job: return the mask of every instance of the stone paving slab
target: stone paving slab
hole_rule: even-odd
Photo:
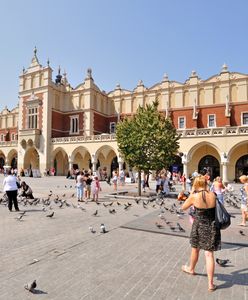
[[[42,206],[30,207],[23,221],[19,222],[15,219],[18,213],[9,213],[5,206],[0,205],[0,300],[48,299],[52,300],[111,299],[115,300],[124,299],[156,300],[169,299],[248,299],[248,269],[247,265],[248,257],[248,248],[240,245],[228,244],[223,244],[222,250],[216,253],[216,257],[223,258],[229,258],[232,262],[225,268],[216,265],[215,280],[219,290],[211,294],[207,290],[207,282],[204,258],[205,254],[201,253],[197,269],[198,276],[189,276],[181,271],[181,265],[188,262],[190,253],[189,239],[173,235],[158,234],[153,232],[140,231],[121,228],[124,224],[136,222],[144,223],[157,215],[158,210],[149,205],[146,209],[134,202],[132,206],[128,211],[124,210],[123,205],[119,206],[114,201],[113,206],[117,212],[114,216],[102,204],[98,206],[94,203],[80,204],[86,211],[71,207],[61,209],[53,203],[54,218],[50,219],[46,217],[46,213],[41,210]],[[62,177],[30,179],[34,192],[45,198],[50,189],[61,194],[65,192],[69,194],[76,191],[72,188],[60,188],[68,182]],[[23,288],[24,284],[37,278],[37,294],[31,294]],[[102,222],[106,225],[108,233],[101,235],[99,227]],[[240,216],[238,214],[233,223],[234,232],[239,228],[235,224]],[[88,228],[90,224],[97,230],[93,235]],[[104,192],[108,193],[113,188],[103,185]],[[96,209],[100,212],[98,217],[91,216]],[[68,201],[76,203],[75,198],[71,196]]]

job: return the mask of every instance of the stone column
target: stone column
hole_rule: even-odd
[[[96,168],[97,164],[97,160],[95,158],[95,154],[92,154],[91,157],[92,168],[92,172],[95,173],[97,171]]]
[[[223,183],[227,183],[228,182],[227,173],[227,162],[223,162],[222,165],[222,177]]]
[[[183,168],[183,172],[185,175],[187,179],[188,177],[188,157],[187,153],[183,153],[181,160],[182,160]]]
[[[222,172],[222,177],[221,175],[223,183],[227,183],[228,182],[227,173],[227,167],[229,162],[228,158],[228,154],[224,152],[224,154],[223,152],[221,156]]]
[[[124,164],[122,157],[118,156],[119,172],[123,169],[123,162]]]
[[[70,155],[68,160],[69,164],[69,171],[71,171],[73,167],[73,161]]]

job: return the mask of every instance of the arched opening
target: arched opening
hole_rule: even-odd
[[[55,174],[59,176],[66,175],[68,173],[69,167],[68,156],[66,152],[62,150],[59,150],[54,157],[54,164]]]
[[[34,148],[30,148],[26,151],[24,159],[24,169],[35,169],[39,170],[39,155],[36,149]]]
[[[75,171],[76,169],[83,170],[87,170],[91,169],[91,156],[89,152],[86,148],[82,147],[79,147],[75,149],[72,154],[73,168]]]
[[[112,159],[111,164],[111,175],[115,169],[116,170],[117,170],[119,166],[117,156],[116,156]]]
[[[13,159],[12,159],[10,164],[11,166],[11,168],[16,169],[17,167],[17,157],[13,157]]]
[[[245,156],[241,156],[237,161],[235,167],[235,179],[237,179],[242,175],[248,175],[248,155],[243,155]]]
[[[17,151],[15,150],[11,150],[8,154],[8,163],[10,164],[11,168],[16,169],[17,167]]]
[[[212,180],[218,176],[220,176],[220,166],[219,162],[214,156],[210,155],[205,155],[200,161],[198,165],[198,172],[202,174],[203,174],[207,172],[211,175],[210,176],[211,180]]]
[[[5,158],[3,154],[0,154],[0,173],[4,172],[3,171],[3,167],[5,164]]]

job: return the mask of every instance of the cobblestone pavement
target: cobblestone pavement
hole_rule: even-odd
[[[94,203],[80,204],[86,210],[70,207],[60,208],[52,202],[52,210],[42,211],[42,205],[23,207],[19,207],[27,211],[21,222],[15,219],[20,215],[16,212],[9,213],[5,206],[0,205],[0,299],[7,300],[46,299],[62,300],[101,299],[138,299],[142,300],[177,299],[248,299],[248,228],[240,228],[236,225],[240,220],[239,210],[231,210],[235,215],[231,227],[223,233],[223,238],[229,238],[229,243],[223,243],[222,250],[216,253],[217,257],[231,259],[227,267],[216,266],[215,279],[218,289],[213,293],[207,292],[207,279],[203,252],[201,254],[197,269],[197,276],[189,276],[181,271],[181,265],[189,261],[190,247],[188,238],[181,237],[173,233],[169,235],[156,228],[154,223],[160,211],[158,207],[153,207],[149,204],[146,209],[132,201],[132,206],[124,211],[124,203],[128,202],[122,199],[119,207],[115,201],[111,207],[116,210],[117,214],[109,214],[109,207],[105,208],[102,202],[99,206]],[[76,204],[76,198],[71,197],[75,190],[74,181],[59,177],[46,177],[41,179],[29,178],[25,179],[33,188],[35,197],[47,197],[49,191],[53,190],[53,196],[66,194],[65,198],[70,203]],[[24,289],[24,284],[37,279],[37,287],[35,295]],[[101,199],[112,190],[106,183],[102,183]],[[107,234],[100,233],[100,223],[106,224]],[[127,190],[135,190],[133,184],[121,188]],[[55,212],[54,217],[49,219],[46,215],[51,211]],[[89,232],[89,225],[93,226],[97,233]],[[176,215],[167,217],[172,218],[175,223],[178,219]],[[188,232],[187,222],[180,220],[184,225]],[[244,237],[239,233],[239,229],[243,229]],[[98,209],[98,216],[91,216]],[[127,228],[134,223],[132,230]],[[111,203],[105,198],[105,203]],[[168,205],[174,202],[170,199]]]

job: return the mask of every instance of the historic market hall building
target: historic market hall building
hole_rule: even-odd
[[[113,91],[105,92],[96,85],[92,76],[92,71],[88,68],[85,80],[73,89],[68,82],[65,74],[61,75],[59,71],[54,81],[52,77],[53,71],[48,62],[46,66],[40,65],[35,48],[31,64],[19,77],[19,102],[17,107],[10,111],[6,107],[0,114],[0,168],[4,165],[17,165],[18,169],[31,169],[42,174],[47,169],[54,167],[57,175],[64,175],[73,167],[96,169],[106,167],[110,175],[111,168],[122,168],[124,162],[119,154],[114,132],[116,123],[126,115],[133,115],[139,105],[143,106],[158,98],[160,111],[170,118],[181,135],[179,151],[183,153],[182,157],[178,157],[177,165],[182,164],[183,172],[188,174],[206,167],[210,169],[212,177],[220,175],[225,182],[235,180],[242,174],[248,174],[248,75],[235,72],[230,72],[225,64],[219,73],[205,80],[200,79],[194,70],[184,83],[169,80],[168,76],[164,75],[162,81],[149,88],[145,87],[141,80],[132,91],[124,89],[118,84]]]

